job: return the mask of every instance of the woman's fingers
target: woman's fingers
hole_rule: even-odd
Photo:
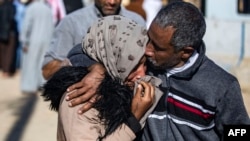
[[[151,104],[153,103],[154,95],[154,88],[151,83],[146,82],[142,81],[141,80],[141,84],[143,88],[142,92],[144,96],[141,98],[143,98],[145,102],[147,102]]]
[[[134,97],[139,98],[142,96],[142,92],[143,88],[141,84],[138,84],[137,89],[136,87],[136,92],[134,96]]]
[[[154,88],[151,84],[147,82],[141,81],[140,84],[138,84],[136,91],[136,93],[133,99],[132,104],[132,110],[131,110],[135,117],[139,120],[141,119],[141,118],[146,112],[151,105],[152,107],[152,105],[154,101]]]
[[[141,84],[143,88],[142,93],[142,97],[148,98],[149,97],[151,92],[150,93],[151,90],[149,86],[149,83],[145,82],[146,81],[141,81],[140,84]]]
[[[153,100],[154,103],[155,91],[155,87],[150,83],[149,82],[150,92],[150,96]]]

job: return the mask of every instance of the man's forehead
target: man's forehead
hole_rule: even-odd
[[[174,26],[168,26],[164,28],[154,23],[153,22],[148,31],[148,35],[151,41],[158,42],[162,42],[163,40],[167,41],[166,40],[170,41],[176,30],[176,29],[172,27]]]

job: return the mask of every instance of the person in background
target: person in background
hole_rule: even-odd
[[[66,12],[65,7],[63,1],[64,0],[47,0],[47,1],[49,4],[51,8],[53,16],[53,21],[55,26],[58,25],[59,22],[66,16]]]
[[[16,12],[15,7],[12,0],[0,0],[0,67],[2,70],[2,77],[6,78],[10,77],[14,75],[16,71],[16,60],[17,42],[17,25],[15,19],[15,14]]]
[[[146,25],[148,29],[152,21],[159,11],[163,6],[163,1],[161,0],[144,0],[142,6],[146,14]]]
[[[153,112],[148,116],[146,124],[142,132],[142,141],[152,141],[150,140],[159,141],[167,140],[172,141],[220,141],[224,140],[223,132],[226,125],[250,125],[250,120],[245,107],[239,83],[236,77],[226,71],[211,60],[205,55],[206,47],[203,38],[206,31],[206,23],[203,15],[198,8],[191,4],[186,2],[172,2],[161,9],[152,22],[148,31],[149,41],[146,48],[145,54],[147,58],[148,75],[152,75],[161,79],[162,81],[161,89],[164,93]],[[96,91],[92,89],[90,93],[86,87],[95,88],[97,83],[84,82],[89,79],[85,77],[82,81],[69,87],[67,90],[70,93],[67,98],[70,102],[70,106],[74,106],[84,101],[88,101]],[[91,70],[102,74],[103,72],[97,69]],[[89,104],[87,108],[81,107],[81,109],[88,110]],[[80,95],[82,96],[72,100],[71,99]],[[85,113],[83,111],[79,113]]]
[[[64,5],[66,12],[66,14],[68,14],[76,10],[83,8],[85,5],[82,0],[73,0],[75,1],[69,0],[63,0]]]
[[[22,47],[19,37],[19,33],[20,35],[23,20],[26,7],[28,5],[29,1],[25,0],[14,0],[14,4],[16,9],[15,19],[17,23],[17,34],[18,32],[17,37],[18,37],[17,46],[16,61],[16,68],[19,69],[20,69],[21,65],[21,61]]]
[[[66,58],[67,54],[71,48],[78,44],[80,44],[82,39],[86,33],[88,28],[99,18],[110,15],[121,15],[132,19],[141,25],[145,25],[144,19],[139,15],[131,11],[126,10],[121,4],[122,0],[95,0],[95,2],[89,5],[66,16],[59,24],[56,28],[50,46],[47,50],[44,58],[42,70],[44,78],[47,79],[49,78],[63,65]]]
[[[41,67],[42,61],[46,48],[48,47],[52,37],[52,33],[54,28],[52,13],[50,9],[45,0],[32,0],[30,4],[27,6],[21,30],[20,36],[20,40],[22,44],[22,48],[21,69],[21,85],[20,85],[22,93],[35,94],[45,81],[42,76]]]
[[[142,6],[144,2],[144,0],[127,0],[127,2],[123,2],[123,3],[126,8],[127,9],[135,12],[142,16],[144,19],[145,21],[146,19],[146,15],[145,11]]]
[[[77,113],[78,107],[70,108],[65,100],[67,87],[81,80],[88,72],[85,62],[81,60],[83,53],[81,53],[74,55],[76,47],[71,50],[68,56],[74,66],[64,67],[58,70],[47,82],[44,87],[44,91],[42,95],[47,101],[51,101],[51,109],[59,110],[58,135],[58,141],[71,140],[77,141],[84,140],[94,140],[101,139],[110,141],[111,140],[118,141],[116,140],[132,141],[135,137],[136,130],[140,130],[144,125],[146,118],[142,118],[146,112],[152,105],[155,101],[155,105],[162,93],[157,88],[161,82],[160,79],[149,76],[145,76],[145,72],[146,68],[144,63],[146,59],[143,55],[144,55],[146,44],[148,40],[146,27],[141,26],[132,20],[122,16],[117,15],[113,16],[107,16],[101,19],[97,23],[93,24],[83,40],[82,46],[83,50],[90,58],[103,64],[107,71],[106,74],[103,74],[104,80],[102,81],[98,91],[98,102],[95,103],[94,108],[79,116]],[[134,120],[138,120],[141,124],[134,124]],[[135,93],[135,95],[133,99],[133,89]],[[96,100],[93,98],[92,102]],[[78,61],[73,61],[78,59]],[[144,91],[143,94],[142,87]]]

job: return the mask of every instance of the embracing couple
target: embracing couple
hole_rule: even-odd
[[[102,17],[90,27],[81,44],[76,46],[69,52],[67,65],[63,67],[50,77],[44,87],[43,97],[51,102],[51,108],[59,112],[58,125],[58,141],[73,140],[119,140],[130,141],[134,140],[153,141],[195,141],[204,140],[218,141],[223,140],[224,125],[235,124],[249,124],[249,118],[243,100],[239,83],[237,79],[217,65],[205,55],[205,46],[203,39],[206,29],[205,19],[198,9],[190,3],[180,2],[173,2],[162,8],[153,21],[147,32],[145,27],[130,19],[118,15]]]

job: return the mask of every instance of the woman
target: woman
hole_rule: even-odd
[[[67,87],[82,79],[88,71],[85,67],[78,66],[76,67],[65,67],[58,71],[47,83],[44,87],[45,89],[43,95],[46,100],[51,100],[52,109],[59,110],[58,133],[58,141],[72,140],[76,141],[81,140],[122,140],[129,141],[135,139],[134,131],[130,124],[131,117],[135,117],[141,124],[143,126],[147,116],[155,105],[152,106],[152,103],[157,101],[161,95],[161,92],[152,86],[158,87],[160,83],[159,79],[153,77],[147,76],[144,77],[146,68],[144,64],[145,60],[144,55],[145,47],[148,40],[146,29],[129,19],[121,16],[108,16],[93,24],[83,40],[82,46],[85,53],[94,60],[102,64],[107,71],[107,73],[102,81],[98,91],[98,100],[94,103],[94,107],[80,116],[77,112],[78,108],[83,105],[70,108],[65,100],[66,94],[64,94],[60,102],[52,99],[60,99],[60,93],[64,93]],[[148,110],[151,105],[152,107]],[[135,94],[133,98],[133,93]],[[155,99],[155,94],[157,95]]]

